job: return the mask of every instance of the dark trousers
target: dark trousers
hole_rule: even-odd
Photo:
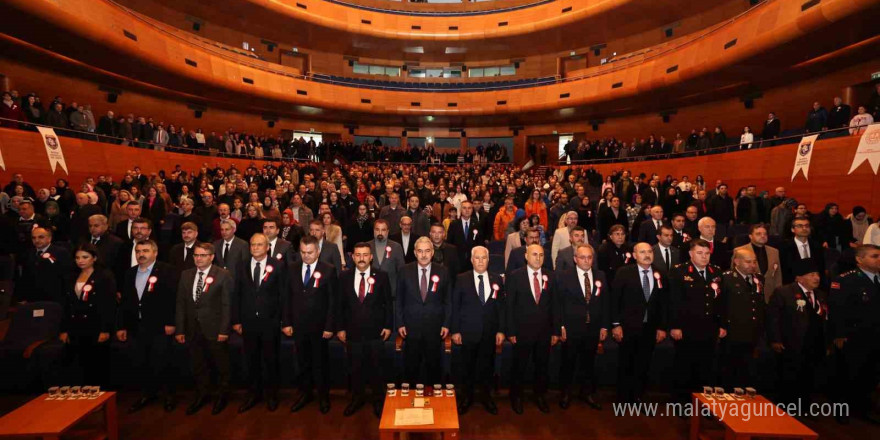
[[[581,394],[592,394],[596,392],[597,384],[595,373],[595,358],[599,340],[599,329],[589,324],[586,334],[575,337],[569,336],[562,346],[562,353],[560,372],[560,389],[564,392],[568,392],[572,382],[580,371],[584,373],[581,389]],[[580,359],[580,368],[578,368],[578,359]]]
[[[198,329],[188,341],[192,373],[196,382],[197,391],[200,397],[211,393],[211,376],[216,374],[216,384],[215,391],[220,395],[225,395],[229,392],[230,376],[230,362],[228,342],[219,342],[215,339],[209,339],[203,334]]]
[[[518,340],[514,346],[513,357],[513,366],[511,390],[511,397],[522,397],[523,385],[527,380],[527,369],[530,359],[534,362],[535,379],[534,384],[534,392],[537,396],[541,396],[545,394],[547,390],[547,384],[548,368],[550,352],[550,334],[545,337],[539,337],[533,340]]]
[[[66,373],[62,375],[70,385],[95,385],[106,386],[109,375],[109,340],[102,343],[97,343],[99,332],[82,332],[70,331],[69,336],[69,344],[67,348],[65,361]]]
[[[623,338],[619,348],[618,400],[629,402],[642,397],[646,389],[651,359],[656,345],[656,329],[643,326],[640,330],[624,329]]]
[[[713,371],[715,356],[716,340],[688,340],[689,335],[685,333],[681,340],[675,342],[675,349],[674,366],[676,374],[674,393],[674,398],[681,402],[690,402],[690,393],[702,390],[702,386],[715,386],[717,377]]]
[[[384,391],[382,382],[384,369],[381,368],[381,362],[383,351],[383,339],[369,339],[371,340],[352,341],[348,341],[347,349],[350,366],[350,372],[352,392],[353,398],[362,398],[365,393],[365,382],[369,382],[375,400],[382,400],[384,397]]]
[[[436,336],[432,335],[408,336],[405,341],[404,354],[405,380],[412,384],[423,383],[431,384],[442,383],[442,342],[437,331]],[[427,374],[426,382],[419,381],[421,366],[424,361]]]
[[[315,334],[301,334],[294,337],[296,350],[296,355],[300,371],[299,384],[301,393],[311,393],[316,386],[319,397],[326,398],[329,396],[329,388],[327,379],[329,359],[328,340],[324,339],[321,333]]]
[[[461,358],[461,377],[460,382],[464,395],[473,399],[475,384],[479,384],[482,391],[488,396],[490,392],[494,370],[494,364],[496,353],[495,334],[485,336],[478,341],[462,344],[458,353]]]
[[[721,383],[727,392],[731,392],[736,387],[744,388],[756,386],[755,377],[751,371],[751,365],[754,358],[756,346],[754,342],[736,342],[722,339],[721,344],[721,352],[719,362],[719,367],[721,371]]]
[[[151,334],[146,330],[142,330],[131,339],[130,352],[133,366],[137,372],[137,376],[141,384],[142,393],[146,397],[155,396],[163,387],[167,397],[172,397],[175,392],[175,384],[176,378],[170,368],[170,361],[172,357],[172,350],[171,337],[164,334]]]
[[[242,322],[242,335],[251,392],[256,395],[260,395],[265,390],[271,396],[276,396],[279,380],[279,365],[278,361],[280,346],[280,331],[278,319],[253,319]],[[265,363],[265,376],[262,372]]]
[[[856,335],[848,339],[842,351],[837,350],[838,363],[837,382],[835,387],[841,395],[837,400],[847,402],[850,406],[850,414],[863,415],[871,410],[871,393],[877,387],[880,370],[880,343],[877,336],[865,335]]]

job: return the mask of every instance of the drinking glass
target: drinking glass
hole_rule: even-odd
[[[440,384],[434,384],[433,387],[433,396],[436,397],[442,397],[443,391],[442,385]]]
[[[747,387],[745,390],[748,397],[748,398],[753,399],[756,397],[756,389],[751,387]]]
[[[745,396],[745,392],[743,388],[736,387],[738,388],[734,388],[734,393],[737,399],[743,399]]]
[[[703,394],[705,398],[710,399],[712,398],[714,392],[714,388],[710,386],[703,386]]]
[[[82,388],[81,386],[74,386],[70,388],[70,392],[71,398],[76,399],[80,398],[81,394]]]
[[[416,397],[424,397],[424,385],[422,384],[417,384],[416,387]]]
[[[408,383],[402,383],[401,388],[401,395],[404,396],[409,396],[410,386],[410,384]]]
[[[724,388],[720,387],[715,387],[714,389],[715,397],[719,399],[724,399],[724,395],[725,393]]]
[[[50,399],[54,399],[58,397],[60,387],[56,386],[53,386],[48,388],[48,394]]]
[[[68,397],[70,390],[70,386],[62,386],[59,391],[60,393],[60,397],[61,399],[65,399]]]
[[[394,383],[389,383],[386,385],[387,391],[387,395],[392,397],[397,395],[396,394],[396,387]]]
[[[446,396],[449,397],[453,397],[455,396],[454,385],[452,384],[447,384],[446,387]]]

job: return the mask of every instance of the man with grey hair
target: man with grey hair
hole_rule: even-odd
[[[237,224],[232,218],[220,220],[220,239],[216,240],[213,244],[216,251],[214,262],[217,266],[227,269],[234,278],[238,273],[239,266],[245,263],[248,258],[250,258],[249,244],[245,241],[235,235]]]
[[[123,240],[108,232],[108,221],[107,217],[101,214],[96,214],[89,217],[88,224],[90,235],[89,239],[91,244],[97,248],[99,255],[99,261],[105,262],[105,264],[110,265],[115,264],[120,251],[124,244]],[[124,273],[115,273],[116,279],[121,281]]]
[[[710,217],[703,217],[698,222],[697,226],[700,234],[700,238],[708,242],[711,255],[711,264],[721,267],[730,267],[731,261],[731,254],[726,236],[720,240],[716,240],[716,221]]]

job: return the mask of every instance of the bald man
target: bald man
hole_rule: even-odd
[[[507,296],[506,300],[508,337],[514,348],[513,358],[513,370],[511,378],[511,406],[518,415],[523,413],[522,390],[523,384],[527,379],[527,369],[530,359],[534,361],[535,379],[534,390],[536,404],[541,412],[548,413],[550,408],[545,399],[550,348],[558,342],[561,326],[559,317],[554,314],[554,306],[556,286],[552,271],[543,267],[545,257],[543,247],[538,244],[531,244],[526,249],[526,266],[515,270],[507,277],[506,284]]]
[[[721,360],[720,360],[722,383],[726,390],[735,387],[745,387],[755,383],[755,378],[750,373],[750,367],[756,347],[765,334],[765,292],[766,288],[764,277],[760,274],[756,255],[748,246],[735,249],[733,260],[734,268],[723,273],[721,279],[721,292],[720,303],[721,327],[726,330],[727,336],[721,340]]]
[[[643,221],[639,228],[638,241],[642,242],[646,242],[653,246],[658,242],[657,236],[661,228],[665,223],[663,219],[664,215],[664,211],[661,205],[655,205],[650,210],[651,218]]]

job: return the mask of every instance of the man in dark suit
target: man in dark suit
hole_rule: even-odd
[[[710,261],[712,265],[725,268],[730,267],[731,255],[730,248],[727,242],[727,238],[717,239],[716,230],[716,222],[710,217],[703,217],[698,222],[699,238],[707,242],[710,250],[711,259]],[[691,254],[688,252],[688,261]]]
[[[619,361],[618,400],[624,402],[640,401],[646,388],[650,363],[655,346],[666,338],[668,299],[668,278],[653,268],[653,251],[648,243],[638,243],[634,248],[636,264],[626,265],[620,268],[612,283],[611,325],[613,337],[620,347]]]
[[[136,412],[154,400],[161,388],[165,388],[164,407],[167,413],[175,408],[175,379],[171,370],[172,338],[176,330],[175,313],[178,281],[177,272],[168,264],[157,261],[158,247],[154,241],[148,240],[137,243],[135,250],[139,264],[126,270],[120,289],[122,293],[119,311],[119,326],[116,334],[118,340],[124,343],[130,341],[130,350],[132,362],[139,373],[137,377],[141,385],[141,397],[129,408],[129,412]]]
[[[820,277],[816,263],[810,259],[794,260],[791,270],[796,282],[780,286],[771,297],[766,310],[768,325],[768,342],[778,357],[780,376],[780,402],[793,403],[801,399],[807,403],[815,386],[814,379],[815,365],[821,365],[825,357],[824,325],[828,311],[824,293],[820,289]]]
[[[371,268],[373,259],[371,244],[362,242],[354,245],[352,256],[355,265],[355,269],[342,272],[340,276],[340,313],[337,336],[346,345],[350,368],[352,395],[350,402],[344,411],[344,416],[352,416],[365,402],[365,382],[369,382],[373,393],[372,400],[374,414],[380,418],[383,406],[385,391],[382,386],[382,370],[383,343],[390,337],[393,326],[393,307],[390,282],[386,273]]]
[[[309,234],[318,240],[318,250],[319,254],[318,261],[331,265],[338,271],[344,270],[344,264],[338,247],[335,243],[327,242],[325,239],[325,229],[323,223],[319,220],[315,219],[309,225]]]
[[[726,329],[721,325],[720,304],[722,270],[717,266],[710,264],[711,254],[708,243],[703,239],[691,241],[690,262],[677,265],[669,275],[670,292],[669,311],[669,320],[670,336],[675,344],[675,369],[677,374],[674,395],[677,400],[682,403],[690,401],[690,393],[695,391],[699,386],[713,382],[716,377],[713,372],[715,348],[717,341],[726,337]]]
[[[504,334],[506,314],[503,305],[503,280],[499,274],[488,273],[489,253],[487,247],[477,246],[472,249],[471,257],[473,270],[458,275],[452,295],[452,343],[462,346],[458,353],[461,358],[461,387],[458,397],[458,414],[465,414],[473,402],[475,383],[479,383],[483,392],[483,405],[490,414],[497,414],[497,407],[491,396],[491,386],[496,350],[504,342]]]
[[[132,226],[133,222],[141,216],[141,206],[139,203],[132,201],[128,201],[124,206],[128,219],[118,223],[114,231],[115,235],[125,241],[131,240],[133,239]]]
[[[250,257],[249,243],[240,238],[235,235],[237,224],[232,219],[220,220],[219,230],[221,238],[213,243],[216,252],[215,257],[214,264],[227,270],[233,277],[237,277],[239,272],[239,266],[245,265]]]
[[[877,384],[876,366],[880,355],[880,346],[877,342],[880,334],[880,276],[880,246],[866,244],[855,249],[856,269],[838,276],[831,284],[830,306],[834,311],[829,317],[829,330],[838,356],[842,358],[845,369],[837,372],[838,400],[849,404],[851,413],[855,415],[868,418],[876,424],[878,418],[871,411],[871,395]]]
[[[560,320],[558,315],[554,313],[554,304],[557,288],[552,271],[542,268],[544,261],[544,249],[538,244],[527,245],[526,255],[527,265],[512,272],[506,281],[507,336],[514,348],[511,382],[511,407],[518,415],[523,413],[522,391],[523,385],[527,378],[527,369],[530,358],[533,359],[535,376],[534,390],[537,406],[542,413],[549,413],[549,407],[545,398],[550,350],[558,342],[560,329]]]
[[[428,234],[431,221],[426,214],[420,207],[420,197],[415,193],[411,193],[408,199],[408,207],[405,213],[405,216],[410,218],[411,223],[410,230],[417,236],[425,236]]]
[[[329,362],[328,343],[335,333],[336,327],[337,297],[337,273],[334,266],[319,260],[318,240],[312,235],[303,237],[300,243],[300,258],[289,266],[289,291],[284,294],[282,308],[285,313],[282,318],[282,332],[289,337],[294,336],[300,373],[300,395],[292,407],[291,412],[299,411],[314,399],[313,392],[313,384],[317,387],[320,412],[325,415],[330,409],[327,371]]]
[[[610,206],[601,211],[598,219],[599,229],[599,236],[603,238],[608,236],[611,232],[611,228],[615,225],[620,225],[626,228],[628,224],[626,209],[621,208],[621,201],[619,197],[616,196],[612,197]]]
[[[180,273],[188,269],[195,267],[194,255],[198,237],[198,226],[192,222],[187,222],[181,225],[181,232],[182,242],[174,245],[171,249],[168,256],[168,262]]]
[[[76,207],[73,209],[68,226],[68,233],[71,244],[77,245],[88,241],[89,236],[88,227],[88,220],[92,215],[101,214],[101,210],[99,206],[90,203],[89,195],[83,192],[76,194]]]
[[[613,283],[615,277],[618,269],[626,265],[633,264],[636,260],[633,255],[632,249],[626,242],[626,234],[624,226],[620,225],[615,225],[610,228],[608,237],[609,239],[600,245],[597,251],[598,269],[602,271],[608,279],[609,283]]]
[[[130,268],[138,265],[136,250],[136,243],[149,239],[152,235],[152,224],[150,220],[145,218],[137,218],[132,223],[131,229],[134,239],[124,239],[119,251],[117,260],[114,265],[115,269],[115,273],[121,274],[123,280],[125,272]],[[179,270],[176,272],[179,274]]]
[[[297,251],[292,246],[291,242],[278,237],[280,226],[277,219],[273,218],[268,218],[263,221],[262,229],[263,233],[269,241],[269,249],[268,254],[270,258],[283,262],[285,266],[293,262],[298,261],[299,255]]]
[[[770,140],[776,138],[779,134],[781,130],[781,124],[780,120],[776,118],[775,112],[770,112],[766,121],[764,121],[763,128],[761,134],[761,138],[764,140]],[[769,144],[773,146],[773,143]]]
[[[595,357],[599,344],[606,340],[610,323],[610,290],[603,272],[593,269],[594,250],[589,244],[578,244],[575,249],[576,267],[561,272],[557,270],[556,275],[558,313],[561,318],[562,361],[560,375],[560,386],[562,393],[559,404],[561,408],[567,409],[570,404],[570,386],[576,374],[575,368],[579,357],[585,374],[581,387],[579,397],[594,409],[600,410],[601,406],[593,399],[597,386],[597,380],[594,368]]]
[[[399,243],[404,253],[404,261],[406,265],[416,260],[414,248],[415,242],[420,236],[413,233],[413,219],[408,216],[402,216],[399,222],[400,233],[392,234],[389,238],[389,240]]]
[[[21,263],[21,274],[16,285],[16,300],[29,302],[42,301],[53,301],[62,305],[66,303],[65,293],[73,283],[73,272],[74,266],[69,250],[56,244],[52,243],[52,232],[50,228],[36,227],[31,232],[31,238],[33,246],[25,249],[20,259]]]
[[[759,273],[757,260],[753,251],[748,246],[735,249],[733,261],[734,269],[722,273],[720,304],[721,325],[728,334],[721,341],[721,353],[719,363],[721,370],[722,385],[727,389],[750,386],[755,383],[755,378],[750,373],[750,367],[758,346],[766,333],[764,290],[766,286],[763,276]]]
[[[656,266],[668,274],[680,261],[680,249],[673,245],[674,237],[674,233],[673,228],[667,225],[662,225],[657,234],[657,243],[652,246],[654,255],[653,260]]]
[[[575,264],[575,251],[578,245],[586,243],[586,230],[580,226],[577,226],[569,228],[569,234],[570,246],[560,250],[558,252],[554,268],[555,272],[563,271],[574,268]]]
[[[235,277],[235,289],[232,300],[231,317],[233,330],[243,337],[245,357],[250,384],[250,395],[237,412],[242,413],[253,407],[265,396],[269,411],[276,411],[278,404],[277,392],[279,383],[278,360],[280,346],[281,300],[287,282],[286,273],[282,262],[268,257],[268,239],[262,233],[256,233],[251,237],[249,246],[251,258],[236,266],[238,271]],[[266,371],[265,378],[262,373],[264,364]]]
[[[212,414],[220,414],[227,404],[230,378],[230,365],[228,341],[231,318],[231,297],[234,284],[232,276],[224,269],[212,265],[214,254],[213,246],[209,243],[199,243],[194,246],[193,256],[196,267],[182,271],[178,286],[176,299],[175,338],[179,344],[188,343],[192,373],[196,381],[197,391],[196,398],[186,411],[188,415],[195,414],[208,400],[211,377],[216,376],[217,395],[212,410]]]
[[[429,232],[429,237],[434,248],[434,253],[432,258],[432,262],[445,266],[452,277],[453,283],[456,279],[455,275],[460,272],[460,264],[458,260],[458,252],[455,246],[445,242],[446,235],[446,231],[441,223],[435,223],[431,225]]]
[[[405,264],[401,245],[388,239],[389,227],[387,221],[378,218],[374,223],[374,240],[370,242],[373,256],[372,268],[383,272],[388,275],[391,288],[392,298],[396,298],[396,293],[398,274]]]
[[[113,234],[108,233],[108,222],[107,217],[101,214],[97,214],[90,217],[88,222],[90,234],[89,241],[98,249],[99,255],[99,260],[109,269],[119,268],[118,259],[120,251],[124,246],[123,240]],[[114,276],[120,281],[124,279],[124,272],[114,272]]]
[[[405,339],[404,355],[405,361],[405,380],[411,383],[440,383],[442,364],[441,360],[442,340],[448,336],[451,317],[451,280],[447,269],[443,266],[432,263],[434,248],[428,237],[422,237],[415,243],[417,261],[404,267],[398,279],[396,306],[394,312],[399,335]],[[427,382],[419,381],[419,372],[424,361],[427,374]]]
[[[795,277],[794,270],[798,260],[811,259],[816,266],[822,281],[822,285],[824,285],[825,271],[825,266],[824,249],[819,241],[811,238],[812,229],[809,218],[803,217],[797,217],[792,222],[791,230],[794,235],[794,238],[786,240],[781,247],[780,252],[780,257],[782,268],[782,280],[784,284],[789,284],[793,282]]]
[[[461,270],[466,271],[472,269],[470,259],[470,254],[471,250],[474,246],[484,244],[488,238],[480,228],[480,223],[477,218],[472,214],[474,210],[473,205],[470,201],[463,201],[461,204],[460,215],[459,219],[453,221],[449,224],[447,241],[458,249],[461,266]]]
[[[643,221],[640,226],[637,241],[642,242],[646,242],[652,245],[657,244],[660,229],[664,224],[663,220],[664,212],[662,206],[656,205],[650,209],[651,218]]]
[[[536,228],[529,228],[525,233],[525,245],[514,249],[510,253],[505,271],[505,276],[508,277],[516,270],[526,266],[526,253],[528,246],[535,244],[540,245],[540,231]],[[548,259],[544,266],[549,268]]]

